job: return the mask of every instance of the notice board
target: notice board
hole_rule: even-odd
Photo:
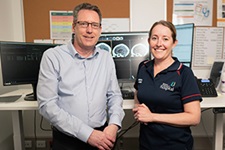
[[[26,42],[33,42],[35,38],[36,39],[50,39],[50,22],[49,13],[51,10],[62,11],[72,11],[75,6],[79,4],[84,2],[83,0],[46,0],[42,1],[38,0],[23,0],[24,15],[25,33]],[[97,5],[101,10],[103,19],[104,18],[129,18],[130,12],[130,0],[106,0],[108,1],[102,0],[86,0],[85,2],[86,2]]]

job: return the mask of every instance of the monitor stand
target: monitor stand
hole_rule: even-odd
[[[30,93],[25,96],[24,100],[27,101],[37,101],[37,94],[36,93],[37,83],[33,83],[32,85],[33,93]]]

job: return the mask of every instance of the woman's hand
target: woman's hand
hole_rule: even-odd
[[[136,104],[134,109],[133,107],[134,117],[135,119],[140,122],[146,124],[149,122],[152,122],[153,120],[153,115],[151,111],[149,109],[145,104]]]

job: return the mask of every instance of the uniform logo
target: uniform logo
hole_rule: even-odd
[[[141,84],[143,81],[143,79],[138,79],[138,83]]]
[[[166,83],[161,83],[163,84],[159,87],[162,89],[166,91],[168,90],[169,91],[174,91],[174,88],[176,84],[176,82],[172,82],[170,85]]]

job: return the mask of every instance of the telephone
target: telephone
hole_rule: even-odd
[[[198,82],[199,89],[202,95],[202,97],[216,97],[217,95],[217,90],[219,86],[220,88],[221,73],[225,71],[225,66],[224,64],[225,60],[223,59],[216,59],[213,63],[213,64],[211,68],[210,75],[209,79],[199,79],[195,78],[197,79],[197,84]]]
[[[201,94],[203,98],[204,97],[216,97],[218,96],[217,93],[215,86],[212,80],[213,79],[197,79],[197,83]]]

